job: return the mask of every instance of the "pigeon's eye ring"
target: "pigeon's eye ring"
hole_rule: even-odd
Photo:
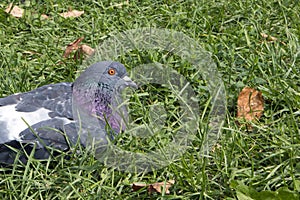
[[[108,74],[111,75],[115,75],[116,71],[116,70],[112,68],[108,70]]]

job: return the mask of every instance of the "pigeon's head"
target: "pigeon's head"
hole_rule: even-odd
[[[103,72],[102,73],[101,77],[99,77],[98,84],[99,87],[105,87],[109,84],[110,89],[112,89],[116,92],[120,92],[126,87],[130,87],[137,88],[137,85],[131,80],[127,74],[126,69],[124,65],[118,62],[102,62],[94,64],[89,68],[92,69],[95,67],[96,71],[98,69],[102,69],[102,65],[106,66]]]
[[[102,61],[104,62],[99,62],[92,65],[88,68],[78,77],[74,83],[73,88],[73,102],[80,111],[82,113],[86,116],[95,115],[101,120],[109,121],[108,122],[112,128],[119,132],[122,129],[124,129],[124,125],[119,122],[121,120],[125,117],[127,117],[127,113],[126,108],[120,106],[122,99],[120,94],[124,88],[129,87],[137,88],[137,85],[128,77],[125,66],[119,62],[109,61]],[[122,111],[122,115],[118,112],[114,112],[114,108],[118,107],[119,105],[118,111]]]

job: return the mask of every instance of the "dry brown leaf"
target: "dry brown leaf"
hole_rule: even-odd
[[[148,192],[150,193],[155,192],[162,193],[162,190],[165,185],[165,194],[170,194],[169,188],[176,182],[173,180],[169,180],[169,181],[165,183],[166,182],[161,182],[150,184],[148,188]]]
[[[84,57],[84,55],[90,56],[93,55],[93,54],[95,50],[87,45],[83,44],[84,45],[81,45],[75,53],[73,58],[74,60],[78,60]]]
[[[261,36],[268,42],[272,43],[276,41],[278,41],[282,44],[285,45],[286,45],[286,43],[282,41],[277,40],[279,39],[278,38],[268,35],[264,33],[261,33]]]
[[[75,53],[73,57],[74,60],[77,60],[83,57],[83,55],[87,55],[89,56],[93,55],[93,54],[95,50],[89,46],[84,44],[83,45],[79,45],[81,41],[85,38],[84,37],[80,37],[82,38],[79,38],[74,41],[67,46],[65,51],[63,55],[64,58],[68,58],[73,51],[75,51]]]
[[[73,50],[74,51],[78,50],[78,48],[80,48],[79,44],[84,38],[85,37],[81,37],[77,39],[71,43],[67,46],[63,56],[65,58],[69,57],[69,56]]]
[[[17,18],[21,18],[23,15],[24,11],[25,10],[17,6],[13,6],[13,5],[11,2],[7,8],[6,8],[5,12],[8,13]]]
[[[84,45],[80,45],[82,46],[80,47],[83,53],[89,56],[94,55],[92,54],[96,51],[94,49],[87,45],[83,44]]]
[[[41,17],[43,19],[48,19],[50,17],[45,14],[42,14]]]
[[[246,120],[247,121],[253,121],[258,119],[262,116],[264,107],[264,100],[261,92],[249,87],[244,87],[246,88],[243,88],[238,97],[238,102],[237,100],[238,107],[237,114],[237,118],[241,118]]]
[[[62,13],[59,15],[65,18],[74,17],[78,17],[82,15],[83,13],[84,15],[84,11],[72,10],[70,10],[70,11]]]
[[[148,186],[148,184],[142,183],[133,183],[132,186],[133,191],[136,191],[140,189]]]
[[[161,193],[162,193],[164,186],[165,188],[165,194],[170,194],[169,188],[175,183],[175,180],[170,180],[165,183],[166,182],[159,182],[151,184],[137,183],[133,183],[132,187],[133,191],[136,191],[142,188],[147,187],[148,193],[150,194],[154,192]]]
[[[267,41],[272,42],[273,42],[277,40],[277,38],[266,34],[265,33],[261,33],[261,36],[267,40]]]

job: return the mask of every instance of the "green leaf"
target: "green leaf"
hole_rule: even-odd
[[[253,199],[250,197],[254,195],[257,193],[253,188],[247,186],[241,181],[232,181],[231,183],[231,187],[233,187],[237,192],[237,196],[239,200]]]
[[[293,191],[292,191],[285,187],[281,187],[283,188],[279,188],[277,191],[278,195],[277,194],[278,198],[278,199],[283,200],[287,199],[290,200],[299,200],[299,198],[300,196],[298,195]]]
[[[280,200],[276,197],[276,195],[277,197],[276,192],[270,191],[260,191],[262,192],[257,192],[257,194],[252,197],[256,200]]]
[[[253,199],[247,195],[242,193],[243,192],[237,191],[237,196],[238,200],[255,200]]]
[[[230,186],[236,190],[236,195],[238,199],[239,200],[287,200],[285,199],[292,200],[298,200],[300,196],[295,193],[295,192],[288,189],[289,188],[283,187],[280,188],[276,191],[264,191],[258,192],[254,189],[251,187],[247,186],[241,181],[237,181],[233,180],[235,181],[231,181]]]

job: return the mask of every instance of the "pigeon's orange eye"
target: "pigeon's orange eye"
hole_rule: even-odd
[[[116,72],[115,69],[109,69],[108,72],[109,75],[115,75]]]

